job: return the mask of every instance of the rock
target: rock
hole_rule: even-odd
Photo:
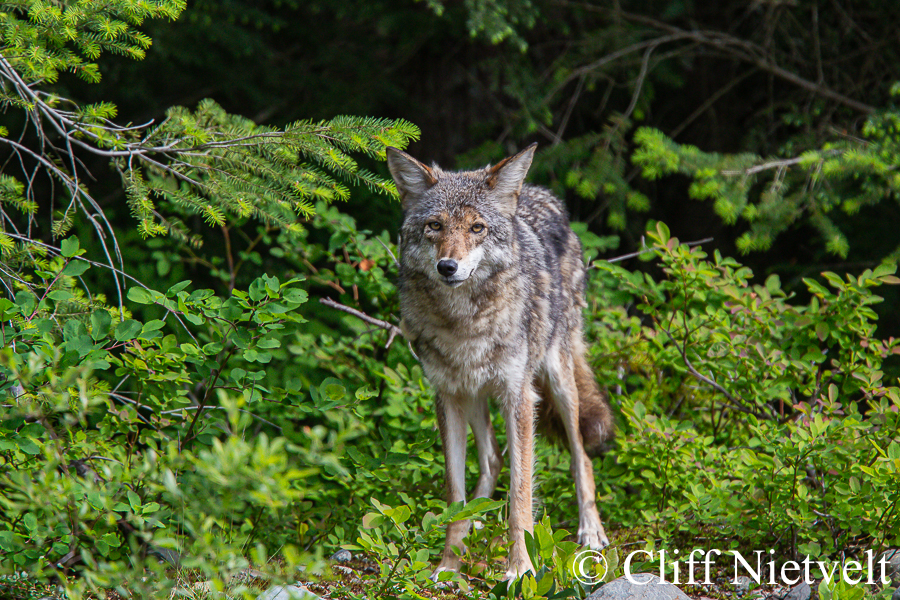
[[[270,576],[258,570],[251,568],[246,568],[232,576],[231,581],[241,583],[249,583],[258,580],[270,579]]]
[[[336,552],[331,556],[330,560],[337,562],[350,562],[353,557],[350,551],[345,549],[341,549]]]
[[[355,570],[349,567],[342,565],[334,565],[333,569],[338,572],[350,577],[356,576]]]
[[[892,600],[900,600],[900,587],[898,587],[895,591],[892,596]]]
[[[257,600],[322,600],[319,596],[309,591],[305,586],[289,585],[275,585],[268,589],[257,597]]]
[[[739,576],[734,580],[733,584],[735,587],[736,592],[740,595],[745,595],[749,590],[751,579],[747,576]]]
[[[885,574],[892,582],[896,586],[900,586],[900,549],[891,549],[882,553],[876,560],[876,569],[878,569],[882,559],[886,561]],[[876,576],[881,575],[878,572]]]
[[[688,596],[673,584],[661,581],[658,577],[649,573],[641,573],[630,576],[634,583],[624,576],[605,584],[587,598],[586,600],[690,600]]]
[[[194,592],[197,592],[202,595],[206,595],[212,592],[214,588],[212,581],[201,581],[193,583],[190,587]]]
[[[784,600],[790,591],[789,589],[776,585],[769,590],[767,594],[762,596],[768,600]]]
[[[783,600],[809,600],[811,596],[811,587],[805,582],[803,582],[791,589],[789,593],[785,596]]]

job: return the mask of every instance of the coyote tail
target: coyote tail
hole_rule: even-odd
[[[582,353],[574,353],[574,374],[578,397],[579,426],[585,450],[590,457],[600,456],[609,449],[608,443],[614,436],[614,423],[606,393],[600,390],[592,372]],[[550,395],[550,390],[545,388],[537,413],[537,425],[539,430],[552,440],[567,448],[565,428],[561,416]]]

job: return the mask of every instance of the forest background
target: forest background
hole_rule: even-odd
[[[810,0],[587,2],[532,0],[261,2],[35,0],[0,3],[0,73],[4,110],[0,132],[0,395],[0,587],[22,597],[59,584],[71,598],[116,593],[162,598],[199,580],[236,597],[250,589],[233,576],[251,565],[280,580],[330,578],[325,559],[342,546],[374,561],[376,572],[332,583],[333,597],[583,597],[591,590],[573,579],[575,508],[565,454],[541,441],[538,453],[538,525],[530,551],[540,572],[509,591],[502,582],[504,485],[490,502],[445,509],[430,389],[411,352],[391,330],[319,302],[326,297],[390,324],[397,324],[395,244],[400,212],[383,160],[389,144],[446,167],[477,167],[536,141],[541,145],[529,178],[564,197],[592,267],[586,316],[592,363],[611,396],[620,430],[613,450],[595,461],[601,509],[613,535],[611,578],[622,548],[773,548],[781,561],[803,557],[841,562],[900,545],[900,439],[896,262],[900,254],[900,115],[896,107],[899,5],[893,0]],[[452,592],[428,581],[446,521],[473,515],[483,521]],[[820,597],[890,594],[890,590],[822,583]]]

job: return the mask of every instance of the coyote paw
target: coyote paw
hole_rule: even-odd
[[[515,565],[511,564],[507,570],[502,580],[511,584],[522,577],[530,571],[533,576],[536,572],[531,562],[527,557],[524,561],[520,561]]]
[[[585,529],[578,532],[578,540],[581,545],[590,549],[599,551],[608,546],[610,543],[601,525],[598,529]]]
[[[430,577],[431,580],[436,583],[438,588],[444,589],[449,587],[452,585],[450,581],[439,581],[438,578],[440,574],[446,571],[453,572],[458,572],[458,566],[449,566],[442,563],[434,571]]]

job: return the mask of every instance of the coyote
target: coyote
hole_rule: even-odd
[[[401,325],[436,392],[437,419],[445,457],[447,502],[465,502],[465,465],[467,422],[473,431],[480,471],[473,497],[490,497],[494,491],[502,463],[489,412],[488,398],[495,398],[504,413],[511,473],[509,523],[511,546],[506,577],[511,580],[534,568],[525,548],[524,531],[533,532],[532,500],[533,438],[537,412],[539,424],[568,439],[579,510],[578,541],[596,551],[609,544],[596,506],[594,477],[590,457],[614,431],[608,400],[598,388],[585,356],[581,325],[586,273],[580,242],[571,229],[563,203],[548,190],[523,183],[536,150],[536,143],[493,166],[474,171],[452,172],[426,166],[400,150],[387,148],[387,162],[402,202],[400,278]],[[442,558],[434,576],[445,570],[458,571],[469,521],[449,523]]]

